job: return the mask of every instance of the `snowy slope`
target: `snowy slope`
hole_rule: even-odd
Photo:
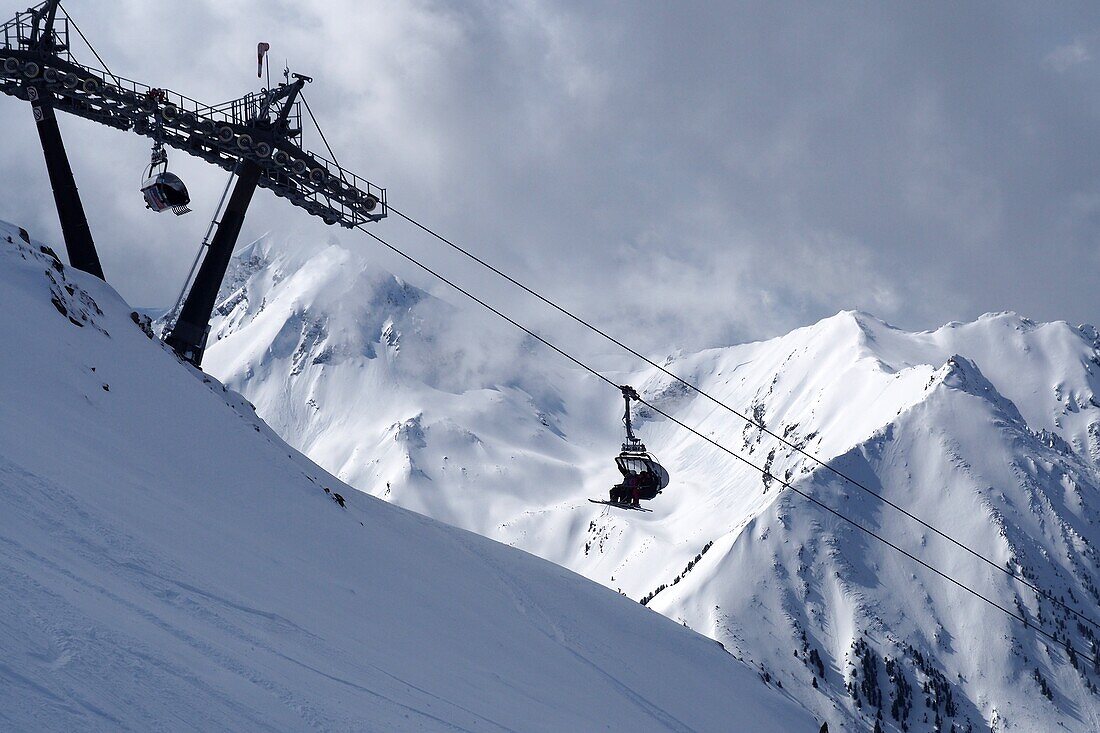
[[[475,312],[457,311],[342,249],[263,241],[237,262],[206,367],[254,401],[260,414],[287,440],[363,491],[531,551],[591,577],[721,641],[843,729],[872,729],[878,708],[866,698],[879,689],[886,729],[936,730],[935,704],[945,730],[988,727],[998,730],[1099,730],[1095,672],[1075,671],[1053,644],[1044,646],[1035,634],[664,420],[639,412],[642,435],[673,473],[674,483],[646,515],[602,511],[584,498],[602,495],[617,476],[610,461],[620,439],[615,393],[538,352]],[[995,314],[925,333],[904,333],[864,313],[846,312],[770,341],[667,357],[667,367],[818,456],[858,475],[862,482],[1099,620],[1096,519],[1100,462],[1100,336],[1090,327],[1034,323],[1013,314]],[[651,368],[634,374],[614,374],[681,419],[899,543],[1087,651],[1096,629],[1075,622],[1011,580],[966,555],[742,421]],[[875,665],[877,683],[850,681]]]
[[[738,730],[817,731],[818,722],[718,645],[629,600],[549,563],[352,491],[282,442],[238,395],[183,365],[130,320],[130,309],[108,286],[61,266],[49,253],[20,242],[13,228],[0,224],[0,566],[0,730],[366,730],[389,731]],[[348,497],[342,510],[322,488]]]
[[[263,239],[239,253],[227,277],[204,366],[234,389],[243,390],[280,435],[347,482],[407,507],[485,534],[500,517],[513,517],[545,503],[573,496],[585,472],[576,465],[587,456],[574,448],[576,430],[564,441],[561,427],[564,396],[559,387],[568,383],[577,397],[573,372],[547,363],[543,353],[491,320],[467,321],[466,314],[335,246],[283,246]],[[587,385],[592,397],[569,407],[573,425],[599,425],[607,420],[601,385]]]

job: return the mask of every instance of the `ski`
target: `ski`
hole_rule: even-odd
[[[652,512],[653,510],[647,508],[632,506],[634,505],[601,500],[589,499],[590,502],[634,511],[645,512]]]

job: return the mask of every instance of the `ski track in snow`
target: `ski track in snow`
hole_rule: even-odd
[[[516,578],[512,576],[498,563],[488,558],[480,558],[488,563],[500,579],[502,589],[510,595],[517,611],[525,615],[538,614],[539,626],[547,636],[567,650],[573,657],[605,679],[608,683],[620,691],[639,708],[661,725],[663,729],[689,733],[694,730],[687,726],[666,711],[647,701],[644,696],[622,683],[600,666],[579,651],[570,641],[551,616],[543,611],[535,601],[521,594]],[[474,550],[464,542],[459,543],[474,555]]]

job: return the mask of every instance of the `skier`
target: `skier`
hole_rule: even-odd
[[[641,495],[643,490],[648,484],[647,474],[650,472],[643,470],[636,478],[630,491],[630,505],[634,507],[639,507]]]
[[[657,490],[661,482],[656,473],[647,469],[638,475],[638,488],[635,492],[634,497],[634,505],[638,506],[638,499],[645,499],[647,502],[657,496]]]
[[[612,487],[610,491],[610,499],[611,503],[624,504],[629,504],[631,499],[637,503],[637,497],[639,478],[637,474],[631,472],[624,476],[623,482]]]

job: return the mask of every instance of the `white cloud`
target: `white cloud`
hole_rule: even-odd
[[[849,308],[869,309],[904,326],[926,327],[1008,307],[1041,319],[1096,320],[1092,269],[1094,216],[1064,204],[1093,189],[1100,148],[1090,110],[1100,109],[1100,81],[1083,40],[1049,55],[1047,65],[1078,63],[1057,85],[1034,59],[1048,56],[1050,38],[1073,38],[1083,28],[1100,27],[1100,6],[1053,14],[1042,8],[928,5],[888,6],[873,14],[829,6],[628,4],[501,0],[471,2],[320,0],[213,0],[184,4],[91,0],[70,7],[115,72],[212,102],[238,96],[254,84],[254,43],[269,41],[275,71],[284,62],[316,79],[306,92],[343,164],[388,188],[391,201],[568,306],[657,352],[767,335]],[[149,306],[174,299],[224,182],[223,173],[176,152],[171,159],[192,190],[196,213],[178,220],[143,210],[135,182],[148,157],[149,141],[77,120],[61,120],[78,181],[110,280],[133,302]],[[0,176],[0,218],[20,221],[40,239],[61,239],[27,104],[0,99],[0,170],[26,174]],[[545,310],[391,216],[373,229],[523,319],[545,324]],[[241,240],[288,229],[370,253],[378,249],[363,237],[327,227],[261,190],[252,205]],[[430,287],[426,277],[383,252],[377,261],[416,284]],[[323,147],[308,128],[309,148]]]
[[[1045,63],[1058,72],[1064,72],[1077,65],[1090,61],[1092,57],[1086,44],[1080,39],[1076,39],[1072,43],[1058,47],[1046,56]]]

